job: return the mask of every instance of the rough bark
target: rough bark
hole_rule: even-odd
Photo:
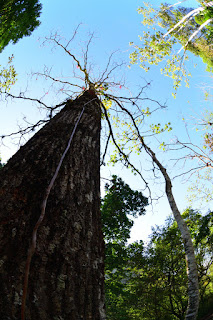
[[[76,120],[85,104],[93,99],[94,100],[86,105],[85,110],[72,141],[71,146],[64,160],[48,199],[45,217],[38,231],[36,251],[32,258],[26,307],[26,320],[105,320],[104,303],[104,243],[101,229],[100,210],[100,140],[101,118],[100,102],[93,92],[85,92],[82,96],[74,101],[68,101],[64,109],[37,133],[11,158],[6,166],[0,170],[0,320],[20,320],[23,284],[27,255],[31,242],[32,232],[41,212],[41,205],[47,187],[65,149]]]

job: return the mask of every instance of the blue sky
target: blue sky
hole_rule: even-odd
[[[41,26],[29,37],[22,39],[15,45],[9,45],[1,54],[1,65],[5,65],[9,55],[14,54],[14,64],[18,74],[18,80],[14,89],[23,91],[27,88],[29,96],[40,96],[46,93],[48,89],[44,81],[30,80],[28,75],[32,72],[42,72],[44,65],[51,67],[56,75],[68,75],[72,73],[72,63],[60,50],[52,50],[49,45],[42,46],[45,37],[56,32],[65,38],[69,40],[78,24],[82,22],[77,39],[71,49],[81,58],[81,48],[84,47],[90,33],[94,31],[94,38],[89,53],[90,60],[95,74],[106,65],[109,55],[114,51],[119,50],[115,58],[118,61],[122,60],[127,62],[131,49],[129,45],[130,40],[139,45],[138,35],[142,34],[141,16],[137,12],[137,8],[143,5],[142,1],[134,0],[119,0],[99,1],[95,0],[87,1],[83,0],[75,1],[65,0],[61,1],[52,0],[50,1],[41,1],[43,8],[41,16]],[[212,80],[209,73],[205,72],[205,66],[200,59],[190,55],[189,69],[192,74],[189,89],[182,86],[178,92],[178,96],[175,101],[171,95],[173,81],[160,75],[159,67],[152,68],[150,72],[146,73],[136,65],[129,69],[124,67],[122,74],[126,79],[126,83],[133,92],[137,86],[151,81],[151,87],[147,92],[148,96],[168,105],[168,109],[154,117],[153,121],[163,122],[171,121],[173,128],[170,139],[175,136],[186,137],[185,126],[182,120],[183,117],[191,122],[202,117],[203,110],[211,108],[210,102],[204,101],[204,96],[200,88],[203,82],[211,84]],[[41,116],[41,111],[28,103],[7,101],[9,102],[0,102],[1,113],[0,124],[0,133],[15,131],[24,116],[33,121]],[[132,233],[132,240],[145,239],[150,232],[151,225],[162,224],[165,218],[170,212],[166,199],[162,199],[159,204],[154,206],[153,213],[150,209],[146,216],[137,220]],[[102,171],[102,176],[107,177],[114,173],[118,174],[135,189],[141,189],[141,180],[120,166],[115,168],[107,167]],[[175,192],[182,211],[187,205],[185,199],[187,187],[181,180],[175,181],[174,186]],[[5,146],[0,146],[0,154],[5,162],[17,149],[16,140],[9,141]],[[174,162],[168,161],[170,156],[158,151],[160,157],[172,172]],[[198,140],[193,123],[190,127],[190,135]],[[48,98],[53,103],[64,96],[53,97],[51,93]],[[183,4],[197,7],[197,2],[188,0]],[[152,181],[153,188],[158,189],[158,184]],[[150,0],[156,5],[162,2]],[[198,63],[196,69],[193,68],[194,63]]]

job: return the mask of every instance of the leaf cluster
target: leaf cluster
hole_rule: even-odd
[[[13,54],[12,56],[8,58],[8,64],[6,68],[4,66],[0,71],[0,93],[5,92],[9,92],[11,88],[15,83],[17,79],[17,74],[13,65],[12,64],[13,58]]]

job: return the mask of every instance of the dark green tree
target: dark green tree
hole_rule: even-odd
[[[133,220],[130,218],[131,216],[135,218],[140,215],[145,214],[145,208],[148,204],[148,200],[141,192],[132,190],[129,185],[125,183],[122,179],[114,175],[112,178],[111,183],[105,185],[106,194],[102,202],[102,216],[103,230],[105,237],[105,242],[110,242],[115,241],[121,243],[125,243],[130,237],[130,230],[133,225]]]
[[[148,199],[143,196],[141,192],[134,191],[120,178],[113,176],[110,184],[106,184],[106,194],[102,202],[101,210],[103,230],[105,239],[105,278],[107,315],[107,319],[122,320],[132,319],[129,300],[131,300],[132,294],[128,288],[128,279],[131,274],[133,269],[130,265],[131,260],[133,264],[134,259],[136,259],[138,252],[142,252],[143,248],[143,242],[133,244],[128,246],[127,241],[130,237],[130,232],[133,225],[133,221],[131,217],[135,218],[145,213],[145,208],[148,204]]]
[[[112,252],[107,251],[106,264],[106,289],[107,317],[111,320],[181,320],[185,319],[187,307],[187,282],[186,265],[184,259],[185,252],[181,235],[176,222],[171,217],[166,220],[165,225],[153,228],[149,243],[145,246],[142,242],[123,246],[122,252],[125,252],[120,260],[115,258],[120,250],[114,251],[114,257]],[[213,299],[213,289],[212,282],[213,278],[212,265],[213,257],[212,253],[213,237],[213,214],[211,212],[203,216],[196,210],[188,209],[182,214],[188,224],[195,248],[199,276],[200,294],[201,299],[198,320],[210,312]],[[117,261],[111,267],[111,261]]]
[[[38,0],[2,0],[0,3],[0,52],[11,42],[15,44],[20,39],[25,36],[29,36],[40,23],[38,19],[41,12],[42,6]]]

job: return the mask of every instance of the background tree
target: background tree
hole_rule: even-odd
[[[120,178],[113,176],[110,184],[106,184],[106,194],[102,201],[101,209],[101,213],[105,244],[105,287],[106,297],[107,319],[131,319],[131,306],[130,301],[132,294],[129,290],[127,280],[132,272],[129,264],[130,260],[135,259],[136,251],[143,250],[143,243],[136,244],[128,246],[127,242],[130,237],[130,232],[133,225],[133,221],[131,217],[135,218],[141,215],[145,214],[145,208],[148,204],[148,199],[143,196],[141,192],[134,191]]]
[[[178,229],[177,224],[171,217],[166,221],[165,226],[153,228],[150,241],[145,251],[147,262],[140,271],[138,278],[137,288],[138,296],[142,298],[140,303],[144,306],[143,310],[145,319],[185,319],[185,315],[187,307],[187,291],[185,285],[187,280],[186,275],[186,266],[183,262],[184,248],[180,233]],[[204,300],[208,302],[209,296],[212,300],[212,291],[211,284],[212,278],[211,267],[213,259],[211,246],[213,242],[206,248],[207,233],[212,234],[212,213],[204,217],[198,212],[187,208],[183,215],[189,226],[191,235],[195,246],[195,252],[198,265],[199,283],[201,295],[201,300],[199,314],[200,319],[201,314],[212,310],[210,308],[206,310]],[[206,219],[206,234],[201,234],[202,226]],[[151,278],[151,284],[147,281]],[[208,288],[211,289],[209,294]]]
[[[107,263],[108,257],[106,257],[106,290],[107,318],[111,320],[142,320],[162,320],[166,319],[170,320],[185,319],[185,315],[187,307],[187,291],[186,284],[187,280],[186,269],[186,265],[184,261],[184,248],[180,232],[176,222],[172,217],[168,218],[163,226],[153,228],[149,241],[146,245],[137,242],[127,245],[123,248],[124,256],[114,264],[110,274],[108,269],[112,265]],[[213,216],[211,212],[203,216],[197,210],[187,209],[183,214],[189,227],[195,247],[196,257],[198,264],[199,282],[201,295],[201,299],[198,317],[200,319],[204,316],[212,314],[213,288],[212,284],[213,276],[212,264],[213,258],[212,252],[213,238]],[[110,261],[116,261],[112,252],[108,252],[111,259]],[[105,223],[107,226],[107,219]]]
[[[42,6],[39,0],[3,0],[0,4],[0,52],[11,42],[15,44],[20,39],[25,36],[29,36],[40,23],[38,19],[41,13]]]
[[[142,193],[137,191],[133,191],[122,179],[114,175],[111,180],[110,184],[106,184],[105,188],[106,194],[102,202],[101,211],[102,218],[103,230],[105,236],[105,240],[107,243],[112,242],[121,243],[125,244],[130,237],[130,230],[133,225],[133,221],[130,217],[136,218],[138,216],[145,214],[145,208],[148,204],[148,199],[144,197]]]

